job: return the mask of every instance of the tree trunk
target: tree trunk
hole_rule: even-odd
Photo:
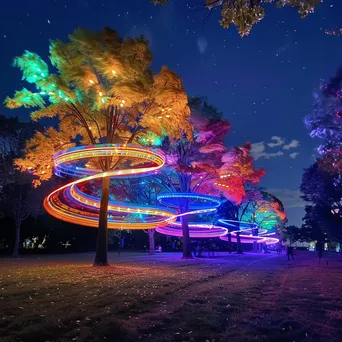
[[[96,253],[95,260],[93,266],[109,266],[107,257],[108,243],[108,231],[107,227],[108,219],[108,207],[109,197],[110,181],[110,177],[104,177],[102,180],[102,191],[100,207],[99,220],[98,232],[96,249]]]
[[[231,233],[228,233],[228,250],[230,254],[232,251],[232,244],[231,237]]]
[[[240,232],[237,232],[236,236],[237,238],[237,254],[243,254],[241,247],[241,243]]]
[[[20,230],[21,226],[20,222],[16,222],[15,240],[13,252],[12,257],[16,257],[15,258],[19,257],[19,252],[20,234]]]
[[[188,215],[186,215],[181,217],[182,228],[183,240],[183,259],[192,259],[193,257],[191,251],[190,239],[189,232],[188,219]]]
[[[149,244],[149,253],[150,255],[154,255],[155,253],[155,241],[154,239],[155,229],[150,229],[148,230]]]

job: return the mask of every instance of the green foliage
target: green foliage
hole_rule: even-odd
[[[246,195],[240,204],[236,204],[230,201],[224,201],[220,207],[217,210],[215,217],[216,221],[220,218],[253,223],[255,223],[261,228],[266,229],[270,232],[280,232],[285,222],[286,214],[281,203],[277,198],[270,194],[259,190],[256,188],[252,188],[246,191]]]
[[[15,58],[13,62],[13,66],[17,67],[21,70],[23,74],[22,79],[30,83],[38,83],[46,78],[49,74],[48,65],[42,60],[40,56],[35,53],[26,50],[22,56]]]
[[[7,108],[13,109],[18,108],[22,106],[26,108],[33,107],[35,107],[44,108],[45,102],[39,93],[33,93],[25,88],[21,89],[23,90],[17,91],[16,90],[14,97],[12,98],[7,97],[4,102]]]
[[[36,93],[26,89],[16,92],[13,98],[6,97],[5,104],[8,108],[29,107],[36,109],[30,114],[33,120],[59,116],[59,129],[50,129],[44,133],[38,132],[27,145],[26,158],[18,160],[17,164],[25,169],[33,170],[34,174],[43,180],[52,176],[52,156],[62,148],[72,147],[76,141],[88,144],[105,143],[134,143],[148,141],[152,135],[156,143],[158,138],[167,135],[172,139],[179,139],[185,135],[191,139],[192,127],[188,119],[190,114],[187,97],[179,76],[165,67],[155,76],[148,68],[152,60],[152,54],[148,47],[148,41],[142,37],[121,39],[113,29],[106,28],[99,33],[79,28],[69,36],[69,41],[65,42],[58,40],[50,42],[50,61],[56,72],[49,73],[47,64],[36,54],[25,50],[22,56],[14,58],[14,66],[19,68],[23,74],[23,79],[36,89]],[[96,168],[109,169],[118,163],[115,158],[107,158],[106,166],[101,159]]]

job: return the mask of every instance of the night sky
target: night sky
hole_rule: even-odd
[[[306,20],[302,20],[293,8],[276,9],[274,5],[268,5],[265,19],[253,27],[250,36],[241,39],[233,27],[226,31],[218,25],[219,13],[214,13],[203,23],[206,12],[193,10],[202,0],[170,0],[170,4],[164,7],[154,6],[147,0],[20,0],[14,1],[2,0],[0,6],[1,71],[0,94],[1,100],[26,84],[20,84],[20,71],[11,67],[13,57],[20,54],[26,49],[37,53],[47,59],[49,39],[64,39],[77,27],[99,30],[108,25],[124,36],[136,36],[142,34],[149,39],[153,53],[153,70],[159,72],[161,66],[166,65],[179,74],[189,95],[207,96],[209,103],[217,107],[232,124],[232,132],[227,139],[228,146],[252,142],[257,166],[265,168],[267,174],[261,184],[284,202],[290,224],[301,224],[304,204],[299,198],[299,188],[303,169],[313,163],[317,142],[309,137],[303,123],[303,117],[310,114],[313,100],[313,91],[318,88],[321,81],[329,79],[342,64],[342,37],[328,36],[323,31],[342,25],[342,0],[326,0]],[[30,111],[26,110],[9,111],[1,104],[0,113],[11,116],[19,115],[22,120],[28,120]]]

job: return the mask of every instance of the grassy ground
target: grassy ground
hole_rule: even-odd
[[[90,268],[93,255],[75,255],[45,256],[40,259],[29,257],[17,260],[0,259],[0,341],[147,341],[151,342],[182,341],[210,342],[227,341],[342,341],[342,259],[335,255],[330,255],[328,266],[325,257],[319,266],[314,253],[303,252],[298,254],[296,260],[288,263],[285,256],[254,254],[218,256],[210,259],[180,260],[180,254],[163,254],[152,256],[125,254],[111,256],[112,268]]]

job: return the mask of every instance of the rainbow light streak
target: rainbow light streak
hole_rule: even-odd
[[[181,204],[180,200],[187,200],[189,201],[188,205],[189,211],[184,213],[172,216],[166,220],[168,224],[167,226],[161,226],[157,227],[157,231],[162,234],[173,236],[181,237],[183,236],[181,222],[173,222],[171,221],[184,216],[214,212],[221,203],[220,199],[216,197],[197,193],[164,193],[156,197],[161,204],[174,208],[179,208]],[[189,223],[189,235],[193,238],[209,238],[220,237],[228,233],[228,229],[220,226],[215,226],[210,223]],[[196,203],[196,201],[200,201],[205,203]]]
[[[212,224],[189,224],[189,233],[191,238],[214,238],[224,236],[229,231],[225,228],[217,226],[213,226]],[[156,231],[162,234],[171,236],[182,237],[183,235],[182,231],[181,224],[174,224],[161,227],[157,227]]]
[[[49,214],[61,220],[81,225],[93,227],[98,227],[98,222],[100,203],[100,199],[84,193],[77,187],[78,184],[105,177],[118,178],[128,178],[145,176],[156,172],[165,165],[165,157],[160,151],[154,150],[144,149],[138,146],[130,145],[108,144],[98,144],[96,145],[84,146],[68,149],[57,153],[54,157],[54,172],[58,177],[72,176],[80,179],[78,179],[58,188],[50,193],[44,200],[44,207]],[[108,228],[113,229],[127,229],[129,223],[129,229],[150,229],[167,225],[166,216],[171,222],[176,220],[175,214],[174,210],[160,207],[152,207],[113,202],[109,202]],[[110,156],[115,157],[137,158],[150,165],[146,167],[132,168],[108,171],[104,172],[99,170],[73,166],[71,163],[86,159],[104,157]],[[153,216],[149,218],[142,222],[129,222],[121,218],[132,213]]]
[[[230,231],[231,235],[232,242],[237,242],[237,233],[240,232],[240,237],[241,243],[251,243],[255,242],[260,243],[266,243],[267,245],[271,245],[279,242],[279,239],[270,237],[269,236],[276,233],[267,234],[267,229],[260,229],[257,224],[241,221],[228,220],[220,219],[218,223],[231,227],[235,227],[233,228],[240,227],[236,230]],[[253,236],[252,231],[258,227],[258,236]],[[221,240],[228,241],[228,236],[227,235],[219,237]],[[246,232],[250,232],[250,234],[246,234]]]

